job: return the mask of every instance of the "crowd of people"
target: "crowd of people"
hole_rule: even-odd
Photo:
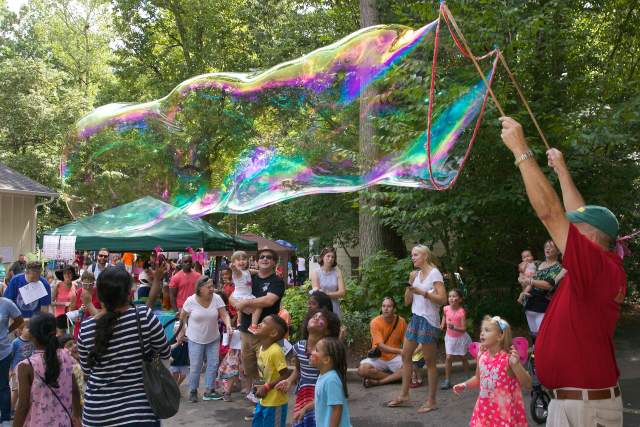
[[[141,264],[143,270],[137,275],[105,248],[97,251],[94,262],[85,263],[82,269],[75,263],[43,275],[41,262],[25,262],[22,271],[12,266],[10,279],[0,299],[0,309],[3,314],[0,333],[0,367],[5,377],[0,405],[3,422],[30,426],[41,425],[45,418],[56,425],[104,426],[109,425],[160,425],[146,395],[141,368],[142,358],[153,354],[166,361],[177,384],[187,383],[189,402],[220,400],[232,401],[232,393],[240,391],[256,405],[250,418],[253,425],[285,425],[289,390],[297,390],[293,419],[296,425],[329,425],[333,416],[344,426],[349,426],[346,383],[346,350],[340,336],[339,299],[345,293],[342,277],[335,263],[336,251],[328,248],[321,261],[325,275],[311,280],[319,286],[309,295],[309,313],[302,327],[302,339],[287,348],[292,320],[280,303],[285,291],[282,274],[277,274],[278,255],[270,249],[261,249],[253,260],[241,251],[235,252],[221,272],[218,283],[200,272],[190,255],[184,255],[176,264],[155,253]],[[173,331],[173,341],[158,319],[161,308],[176,311],[178,320]],[[291,352],[295,367],[290,373],[284,355]],[[342,404],[335,404],[337,386],[343,395]],[[314,405],[316,401],[327,401],[326,409]],[[143,348],[135,326],[139,321]],[[202,381],[205,391],[199,392]],[[15,265],[22,265],[22,257]]]
[[[613,341],[615,327],[626,291],[626,278],[621,260],[613,250],[618,233],[618,220],[606,207],[587,205],[573,182],[561,152],[554,148],[547,152],[548,163],[558,176],[562,192],[562,203],[527,146],[521,126],[511,118],[502,118],[504,143],[513,152],[524,181],[529,201],[551,237],[544,245],[544,261],[536,261],[531,250],[522,251],[522,261],[518,267],[519,297],[531,334],[539,380],[552,393],[546,425],[563,427],[583,425],[622,426],[622,404]],[[451,362],[461,358],[464,370],[468,371],[467,351],[469,344],[462,293],[458,289],[451,290],[439,322],[439,309],[447,299],[441,274],[431,259],[428,249],[418,246],[412,250],[413,265],[418,269],[410,274],[404,302],[411,305],[412,316],[408,325],[395,311],[396,302],[392,297],[384,298],[380,315],[371,321],[372,352],[361,362],[358,372],[368,387],[402,380],[399,395],[388,403],[389,407],[410,406],[409,389],[421,385],[415,371],[416,361],[423,357],[427,367],[429,390],[426,401],[417,411],[423,413],[435,410],[437,372],[434,361],[435,347],[440,330],[444,331],[446,356],[445,379],[440,385],[441,390],[450,388]],[[476,372],[469,380],[452,386],[455,394],[479,388],[479,394],[470,422],[470,426],[527,426],[522,390],[531,387],[532,380],[513,344],[511,328],[507,321],[498,316],[486,316],[482,322]]]
[[[28,262],[22,255],[5,274],[6,284],[0,302],[0,421],[22,427],[49,424],[58,426],[161,425],[144,388],[142,362],[153,354],[166,362],[178,385],[186,381],[189,401],[229,401],[239,391],[256,405],[247,419],[254,426],[286,426],[289,411],[294,427],[350,427],[347,355],[339,302],[347,293],[334,248],[325,248],[309,277],[311,284],[307,314],[300,326],[297,343],[289,344],[291,320],[281,303],[286,286],[276,268],[279,256],[271,249],[261,248],[253,260],[240,251],[234,253],[215,281],[186,253],[177,264],[156,253],[142,263],[142,272],[134,280],[133,259],[109,261],[109,250],[102,248],[90,264],[65,267],[43,277],[41,262]],[[558,150],[548,151],[548,163],[559,176],[564,206],[528,149],[519,123],[504,117],[502,139],[515,155],[531,204],[552,238],[544,244],[544,260],[536,261],[531,250],[524,250],[518,270],[519,296],[534,344],[538,378],[552,393],[547,426],[591,425],[622,426],[622,406],[612,337],[627,284],[620,260],[610,250],[619,230],[617,220],[607,208],[585,205]],[[421,414],[437,410],[437,389],[459,392],[480,389],[469,425],[527,426],[522,390],[531,387],[531,378],[513,344],[510,322],[498,316],[487,316],[481,321],[476,371],[464,383],[452,384],[451,365],[460,360],[465,373],[469,372],[468,352],[471,341],[462,291],[445,288],[444,279],[428,246],[416,245],[411,252],[412,267],[402,301],[412,309],[409,321],[398,315],[395,296],[384,297],[379,315],[371,320],[371,349],[357,367],[365,388],[400,382],[397,396],[386,404],[391,408],[411,405],[410,390],[423,384],[418,368],[425,366],[428,388],[426,399],[417,410]],[[170,335],[159,320],[159,307],[176,311],[178,320]],[[445,378],[438,384],[437,347],[443,336],[446,355]],[[295,394],[293,411],[288,409],[290,391]]]

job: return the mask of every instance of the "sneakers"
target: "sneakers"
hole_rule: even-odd
[[[189,396],[189,402],[193,403],[197,403],[198,401],[197,391],[190,391]]]
[[[213,390],[208,390],[203,394],[203,398],[201,398],[205,401],[213,401],[222,400],[223,396],[217,393]]]
[[[452,387],[449,380],[447,379],[446,379],[441,382],[440,387],[441,390],[446,390],[451,388]]]
[[[257,325],[253,325],[252,323],[247,329],[249,333],[255,334],[257,331],[258,330]]]
[[[231,394],[229,393],[224,393],[222,397],[223,401],[226,402],[230,402],[232,401]]]
[[[253,421],[253,417],[254,418],[253,414],[249,415],[244,416],[244,421],[248,421],[249,422]]]
[[[252,391],[246,395],[246,399],[255,404],[259,403],[259,400]]]

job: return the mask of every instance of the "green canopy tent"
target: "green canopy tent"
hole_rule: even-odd
[[[257,249],[257,243],[227,234],[203,220],[191,217],[185,214],[171,215],[153,224],[153,219],[160,218],[174,207],[152,197],[148,196],[137,200],[70,223],[52,230],[44,231],[43,236],[76,236],[75,250],[96,250],[104,247],[115,252],[131,251],[136,252],[151,251],[158,246],[164,251],[185,251],[188,246],[194,249],[202,248],[206,251],[229,250],[235,249],[253,251]]]

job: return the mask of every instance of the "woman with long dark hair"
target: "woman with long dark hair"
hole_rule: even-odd
[[[13,425],[18,427],[27,426],[42,426],[63,427],[80,425],[80,399],[79,390],[73,378],[73,368],[74,360],[66,350],[60,348],[56,333],[56,324],[55,317],[49,313],[35,313],[29,324],[29,329],[36,351],[28,358],[18,364],[17,369],[19,388],[19,396]]]
[[[113,426],[118,425],[159,426],[160,422],[151,409],[144,390],[142,368],[143,354],[158,353],[161,359],[169,360],[170,350],[161,324],[148,307],[142,306],[132,307],[129,303],[129,297],[132,285],[132,279],[125,269],[109,266],[101,273],[97,282],[97,294],[103,308],[98,314],[82,323],[78,343],[81,365],[87,381],[82,419],[83,426]],[[137,325],[139,315],[144,350],[140,347]]]

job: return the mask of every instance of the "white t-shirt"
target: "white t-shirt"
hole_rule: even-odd
[[[252,281],[250,272],[247,270],[241,270],[241,275],[238,279],[233,274],[232,279],[234,286],[234,291],[231,296],[232,298],[239,299],[251,299],[255,298],[252,292]]]
[[[413,294],[412,313],[425,318],[429,323],[431,325],[437,328],[440,328],[440,318],[439,316],[440,306],[434,303],[421,295]],[[412,285],[412,286],[424,291],[432,293],[435,291],[434,282],[443,282],[443,276],[437,268],[433,267],[424,280],[420,280],[420,273],[417,274]]]
[[[297,260],[297,270],[300,271],[306,271],[306,269],[305,262],[306,262],[305,258],[301,257],[300,256]]]
[[[220,296],[216,294],[213,295],[213,299],[209,306],[205,308],[197,302],[195,294],[190,296],[186,299],[182,309],[190,314],[187,323],[186,335],[189,340],[199,344],[208,344],[215,341],[219,338],[218,317],[218,309],[225,307],[224,302]]]

